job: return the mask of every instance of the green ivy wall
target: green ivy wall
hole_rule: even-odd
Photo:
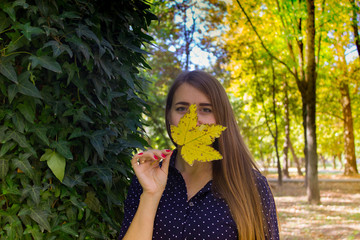
[[[142,45],[153,40],[146,34],[149,23],[157,17],[148,11],[150,6],[145,1],[135,0],[92,1],[78,0],[0,0],[0,239],[115,239],[123,217],[123,204],[128,184],[132,174],[129,161],[133,150],[144,146],[141,115],[148,106],[143,100],[146,81],[138,76],[140,68],[149,68],[145,61]]]

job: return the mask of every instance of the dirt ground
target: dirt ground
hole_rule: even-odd
[[[321,205],[310,205],[307,203],[306,190],[301,182],[286,182],[280,187],[275,183],[269,183],[271,185],[277,206],[280,228],[280,236],[282,240],[298,240],[302,239],[329,240],[341,240],[360,239],[360,182],[320,182]]]

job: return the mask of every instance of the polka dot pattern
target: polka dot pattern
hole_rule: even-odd
[[[212,181],[210,181],[193,197],[187,202],[187,192],[185,182],[181,174],[174,166],[174,159],[172,159],[170,165],[167,185],[159,204],[154,223],[153,238],[157,240],[168,239],[197,240],[201,239],[214,240],[218,239],[225,240],[233,240],[237,239],[237,230],[235,222],[231,216],[229,208],[226,201],[214,195],[211,189]],[[261,196],[264,216],[269,225],[266,235],[268,240],[274,240],[279,239],[278,234],[278,227],[274,200],[265,177],[258,173],[256,177],[257,181],[257,185]],[[134,175],[125,204],[125,214],[119,238],[120,240],[124,236],[136,212],[142,191],[142,187]]]

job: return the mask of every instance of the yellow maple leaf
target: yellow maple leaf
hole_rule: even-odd
[[[171,125],[171,135],[175,143],[179,145],[180,151],[183,158],[188,164],[192,166],[195,161],[205,162],[222,159],[222,155],[216,150],[209,145],[213,143],[216,138],[220,137],[221,133],[227,128],[221,125],[209,124],[204,124],[197,126],[198,117],[196,111],[196,105],[194,104],[189,107],[189,112],[184,115],[180,120],[177,126]]]

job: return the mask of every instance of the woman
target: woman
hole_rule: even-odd
[[[135,176],[131,184],[125,204],[125,215],[119,239],[230,239],[279,239],[278,226],[274,199],[265,177],[261,175],[256,167],[248,150],[241,137],[232,109],[225,91],[221,84],[213,76],[201,71],[183,72],[174,82],[168,94],[166,106],[166,125],[168,133],[171,139],[170,125],[177,125],[183,115],[187,113],[189,106],[193,104],[197,104],[198,124],[219,124],[227,128],[215,142],[213,146],[222,154],[224,159],[210,162],[195,162],[192,167],[186,163],[177,150],[150,150],[136,154],[132,160]]]

